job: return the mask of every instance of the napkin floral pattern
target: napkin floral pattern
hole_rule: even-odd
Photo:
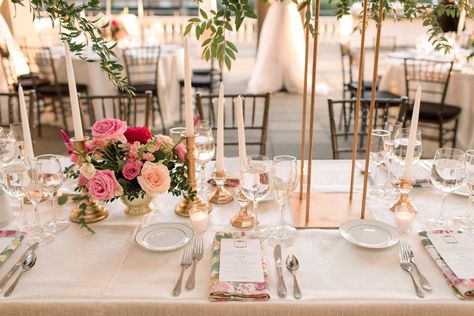
[[[458,278],[455,274],[449,267],[443,259],[439,254],[432,243],[429,239],[426,231],[424,231],[419,233],[423,245],[427,251],[443,273],[449,285],[452,289],[456,296],[461,299],[474,300],[474,279],[462,279]],[[448,233],[450,232],[444,231],[435,231],[436,234]]]
[[[24,237],[24,236],[21,232],[14,230],[0,230],[0,238],[14,238],[10,243],[5,249],[0,249],[0,268],[8,258],[18,247],[21,243]]]
[[[262,259],[262,262],[264,274],[264,282],[225,282],[219,281],[220,254],[221,242],[222,238],[235,239],[246,238],[245,232],[228,232],[226,233],[220,232],[215,235],[211,265],[211,283],[209,293],[209,299],[212,301],[252,301],[267,300],[271,297],[268,292],[269,286],[269,277],[268,268],[265,260]]]

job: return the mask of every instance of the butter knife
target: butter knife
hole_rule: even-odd
[[[274,255],[275,263],[277,271],[278,282],[277,283],[277,291],[280,298],[285,298],[287,295],[287,288],[286,288],[282,272],[283,263],[282,258],[281,252],[281,248],[280,244],[277,244],[274,249]]]
[[[35,251],[39,245],[39,242],[36,242],[28,247],[20,257],[13,267],[11,268],[5,276],[0,279],[0,294],[3,291],[5,286],[20,268],[25,260],[28,254]]]

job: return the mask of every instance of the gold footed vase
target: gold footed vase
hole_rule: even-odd
[[[108,217],[109,213],[107,209],[89,197],[87,199],[81,200],[80,204],[71,211],[69,217],[72,222],[79,223],[80,214],[79,214],[81,210],[80,207],[81,204],[86,204],[85,215],[81,217],[84,219],[85,223],[94,223],[102,220]]]
[[[150,213],[153,209],[153,206],[152,201],[153,197],[147,194],[146,194],[142,197],[132,199],[134,200],[130,200],[125,196],[121,196],[121,200],[125,205],[124,213],[128,215],[137,216],[146,214]]]

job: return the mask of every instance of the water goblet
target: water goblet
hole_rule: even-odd
[[[60,232],[64,230],[69,226],[69,222],[65,220],[59,219],[56,213],[55,200],[57,196],[57,193],[63,182],[63,174],[60,162],[56,155],[47,154],[38,156],[35,158],[35,162],[40,181],[43,187],[44,192],[50,201],[52,213],[52,220],[48,224],[50,230],[54,233]]]
[[[466,169],[465,160],[465,153],[459,149],[449,148],[441,148],[436,151],[430,175],[431,182],[437,189],[441,191],[442,198],[440,212],[438,218],[430,218],[427,224],[430,229],[435,230],[443,230],[450,229],[451,226],[444,217],[445,207],[446,201],[448,194],[460,188],[463,183]]]
[[[459,229],[468,234],[474,234],[474,219],[472,216],[472,211],[474,207],[474,150],[467,150],[466,153],[466,174],[465,178],[468,189],[469,196],[467,209],[465,215],[460,217],[454,217],[453,221]]]
[[[369,196],[376,197],[383,196],[384,190],[379,186],[378,181],[378,171],[379,167],[385,160],[389,150],[388,145],[390,142],[390,132],[385,130],[376,129],[372,131],[371,143],[370,156],[370,161],[375,165],[374,180],[374,184],[368,191]]]
[[[184,127],[174,127],[169,130],[169,134],[174,144],[176,144],[181,141],[182,141],[183,137],[185,134],[186,128]]]
[[[0,167],[3,167],[13,162],[17,157],[16,145],[16,141],[12,133],[6,129],[0,127]]]
[[[242,193],[250,200],[253,202],[254,220],[254,224],[252,230],[252,234],[254,238],[267,238],[267,230],[260,228],[258,221],[258,202],[263,200],[267,196],[271,189],[271,180],[270,173],[271,165],[270,161],[266,156],[258,155],[251,155],[241,164],[241,171],[240,184]]]
[[[406,157],[409,140],[410,128],[400,128],[395,134],[393,146],[393,153],[392,157],[395,161],[403,166],[405,165],[405,161]],[[421,131],[417,130],[414,151],[413,164],[416,164],[421,157],[422,151],[422,142]]]
[[[207,163],[214,157],[215,151],[215,144],[214,139],[211,128],[208,121],[201,120],[198,124],[195,131],[196,162],[198,163],[199,167],[199,191],[202,196],[207,196],[207,189],[205,177],[206,172],[205,168]]]
[[[17,155],[16,159],[23,160],[25,156],[25,144],[22,126],[21,123],[14,123],[10,124],[10,131],[16,142]]]
[[[23,189],[28,182],[29,177],[28,176],[29,168],[28,164],[21,162],[15,162],[4,167],[0,170],[0,174],[2,178],[1,184],[5,192],[20,203],[20,208],[22,215],[23,219],[23,223],[17,228],[23,231],[27,231],[31,226],[28,221],[25,210],[24,205],[24,200],[25,194]]]

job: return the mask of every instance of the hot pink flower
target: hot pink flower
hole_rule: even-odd
[[[88,182],[88,180],[84,175],[80,174],[79,173],[78,184],[80,186],[86,186]]]
[[[60,130],[60,134],[63,139],[67,149],[68,150],[68,154],[71,154],[73,151],[73,146],[70,138],[66,132],[62,129]]]
[[[92,127],[92,137],[97,138],[104,139],[108,141],[118,141],[118,140],[126,142],[126,137],[125,139],[124,133],[127,128],[127,122],[116,119],[105,118],[96,122]]]
[[[115,196],[123,193],[123,191],[115,176],[113,171],[109,170],[97,170],[94,176],[90,178],[86,186],[89,192],[90,196],[94,199],[101,201],[109,200]]]
[[[130,180],[132,180],[138,176],[140,172],[141,168],[143,164],[141,161],[130,161],[126,163],[122,170],[122,173],[125,179]]]
[[[151,196],[168,191],[171,181],[167,167],[161,164],[157,164],[147,161],[143,166],[140,176],[137,177],[138,182],[144,191]]]
[[[149,153],[145,153],[142,158],[147,161],[151,161],[150,162],[154,160],[155,160],[155,158],[153,154]]]
[[[186,162],[187,149],[185,145],[181,143],[175,147],[175,151],[178,157],[183,163]]]

